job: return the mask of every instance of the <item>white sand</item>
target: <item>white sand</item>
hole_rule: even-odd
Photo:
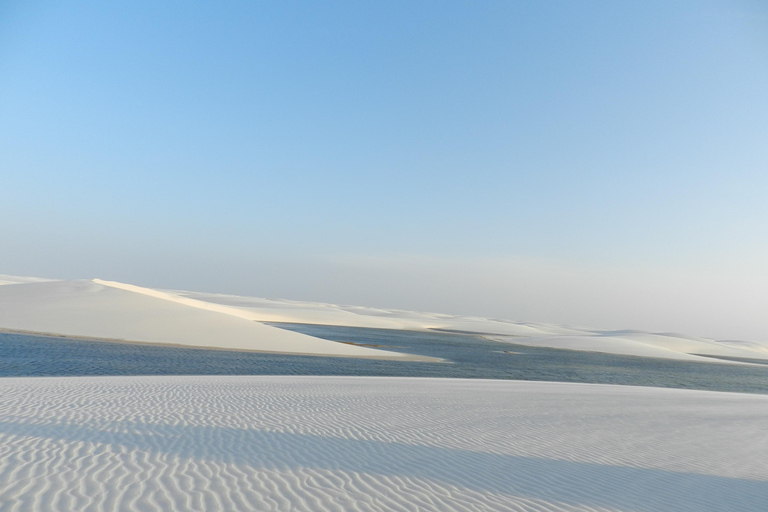
[[[228,306],[251,312],[254,318],[261,321],[307,323],[330,325],[396,329],[428,330],[432,329],[481,333],[491,340],[525,345],[641,356],[706,362],[719,361],[701,355],[764,359],[768,360],[768,343],[731,341],[721,342],[710,339],[674,334],[662,334],[639,331],[611,331],[576,328],[534,323],[517,322],[506,320],[348,306],[329,304],[257,298],[183,291],[174,291],[175,294],[201,301]]]
[[[768,396],[589,384],[433,379],[326,377],[191,377],[0,378],[0,511],[223,511],[286,510],[306,511],[379,510],[651,511],[656,512],[763,511],[768,500]],[[377,358],[382,351],[321,340],[264,325],[263,320],[399,329],[446,329],[482,332],[515,343],[698,360],[697,353],[765,358],[768,345],[628,331],[594,331],[489,319],[149,289],[99,280],[58,281],[0,276],[0,328],[66,335],[225,348]]]
[[[221,511],[288,510],[303,511],[382,510],[652,511],[656,512],[763,511],[768,500],[768,396],[650,388],[559,383],[425,379],[306,377],[192,377],[9,378],[0,380],[0,511]]]
[[[438,329],[482,333],[490,340],[527,345],[705,362],[722,361],[703,356],[768,359],[768,342],[719,341],[698,337],[637,331],[607,331],[474,317],[394,310],[172,290],[157,290],[103,280],[58,281],[0,275],[0,308],[0,329],[8,329],[76,336],[231,349],[357,357],[398,358],[398,354],[327,341],[266,326],[260,322],[287,322],[374,328],[424,330]]]
[[[15,284],[19,284],[35,282],[40,282],[55,281],[51,279],[33,277],[25,276],[15,276],[0,274],[0,285]]]
[[[152,290],[96,280],[29,282],[0,286],[0,328],[12,330],[73,336],[202,347],[287,353],[389,359],[428,359],[325,340],[268,326],[252,320],[246,312],[175,296]]]

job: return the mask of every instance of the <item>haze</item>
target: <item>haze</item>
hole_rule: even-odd
[[[144,2],[3,2],[0,17],[0,273],[59,278],[99,278],[149,286],[472,315],[585,326],[673,331],[724,339],[768,340],[768,7],[758,1],[526,2]]]

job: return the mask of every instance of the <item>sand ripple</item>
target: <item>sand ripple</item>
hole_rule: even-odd
[[[0,511],[109,511],[396,510],[649,511],[763,510],[768,500],[768,396],[580,384],[432,379],[295,377],[112,377],[7,379],[0,380]]]

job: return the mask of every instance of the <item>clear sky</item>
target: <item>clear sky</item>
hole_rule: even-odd
[[[768,5],[761,1],[449,1],[321,2],[43,1],[4,1],[0,8],[0,273],[66,278],[103,278],[150,286],[465,314],[599,327],[675,331],[721,338],[768,339]]]

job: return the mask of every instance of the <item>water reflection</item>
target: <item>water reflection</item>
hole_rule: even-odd
[[[402,331],[295,324],[271,324],[278,327],[336,341],[378,346],[381,350],[391,350],[448,359],[450,363],[401,362],[208,350],[46,337],[0,332],[0,376],[154,375],[351,375],[511,379],[602,383],[760,393],[768,394],[768,367],[679,361],[522,346],[488,341],[479,336],[459,333]]]

